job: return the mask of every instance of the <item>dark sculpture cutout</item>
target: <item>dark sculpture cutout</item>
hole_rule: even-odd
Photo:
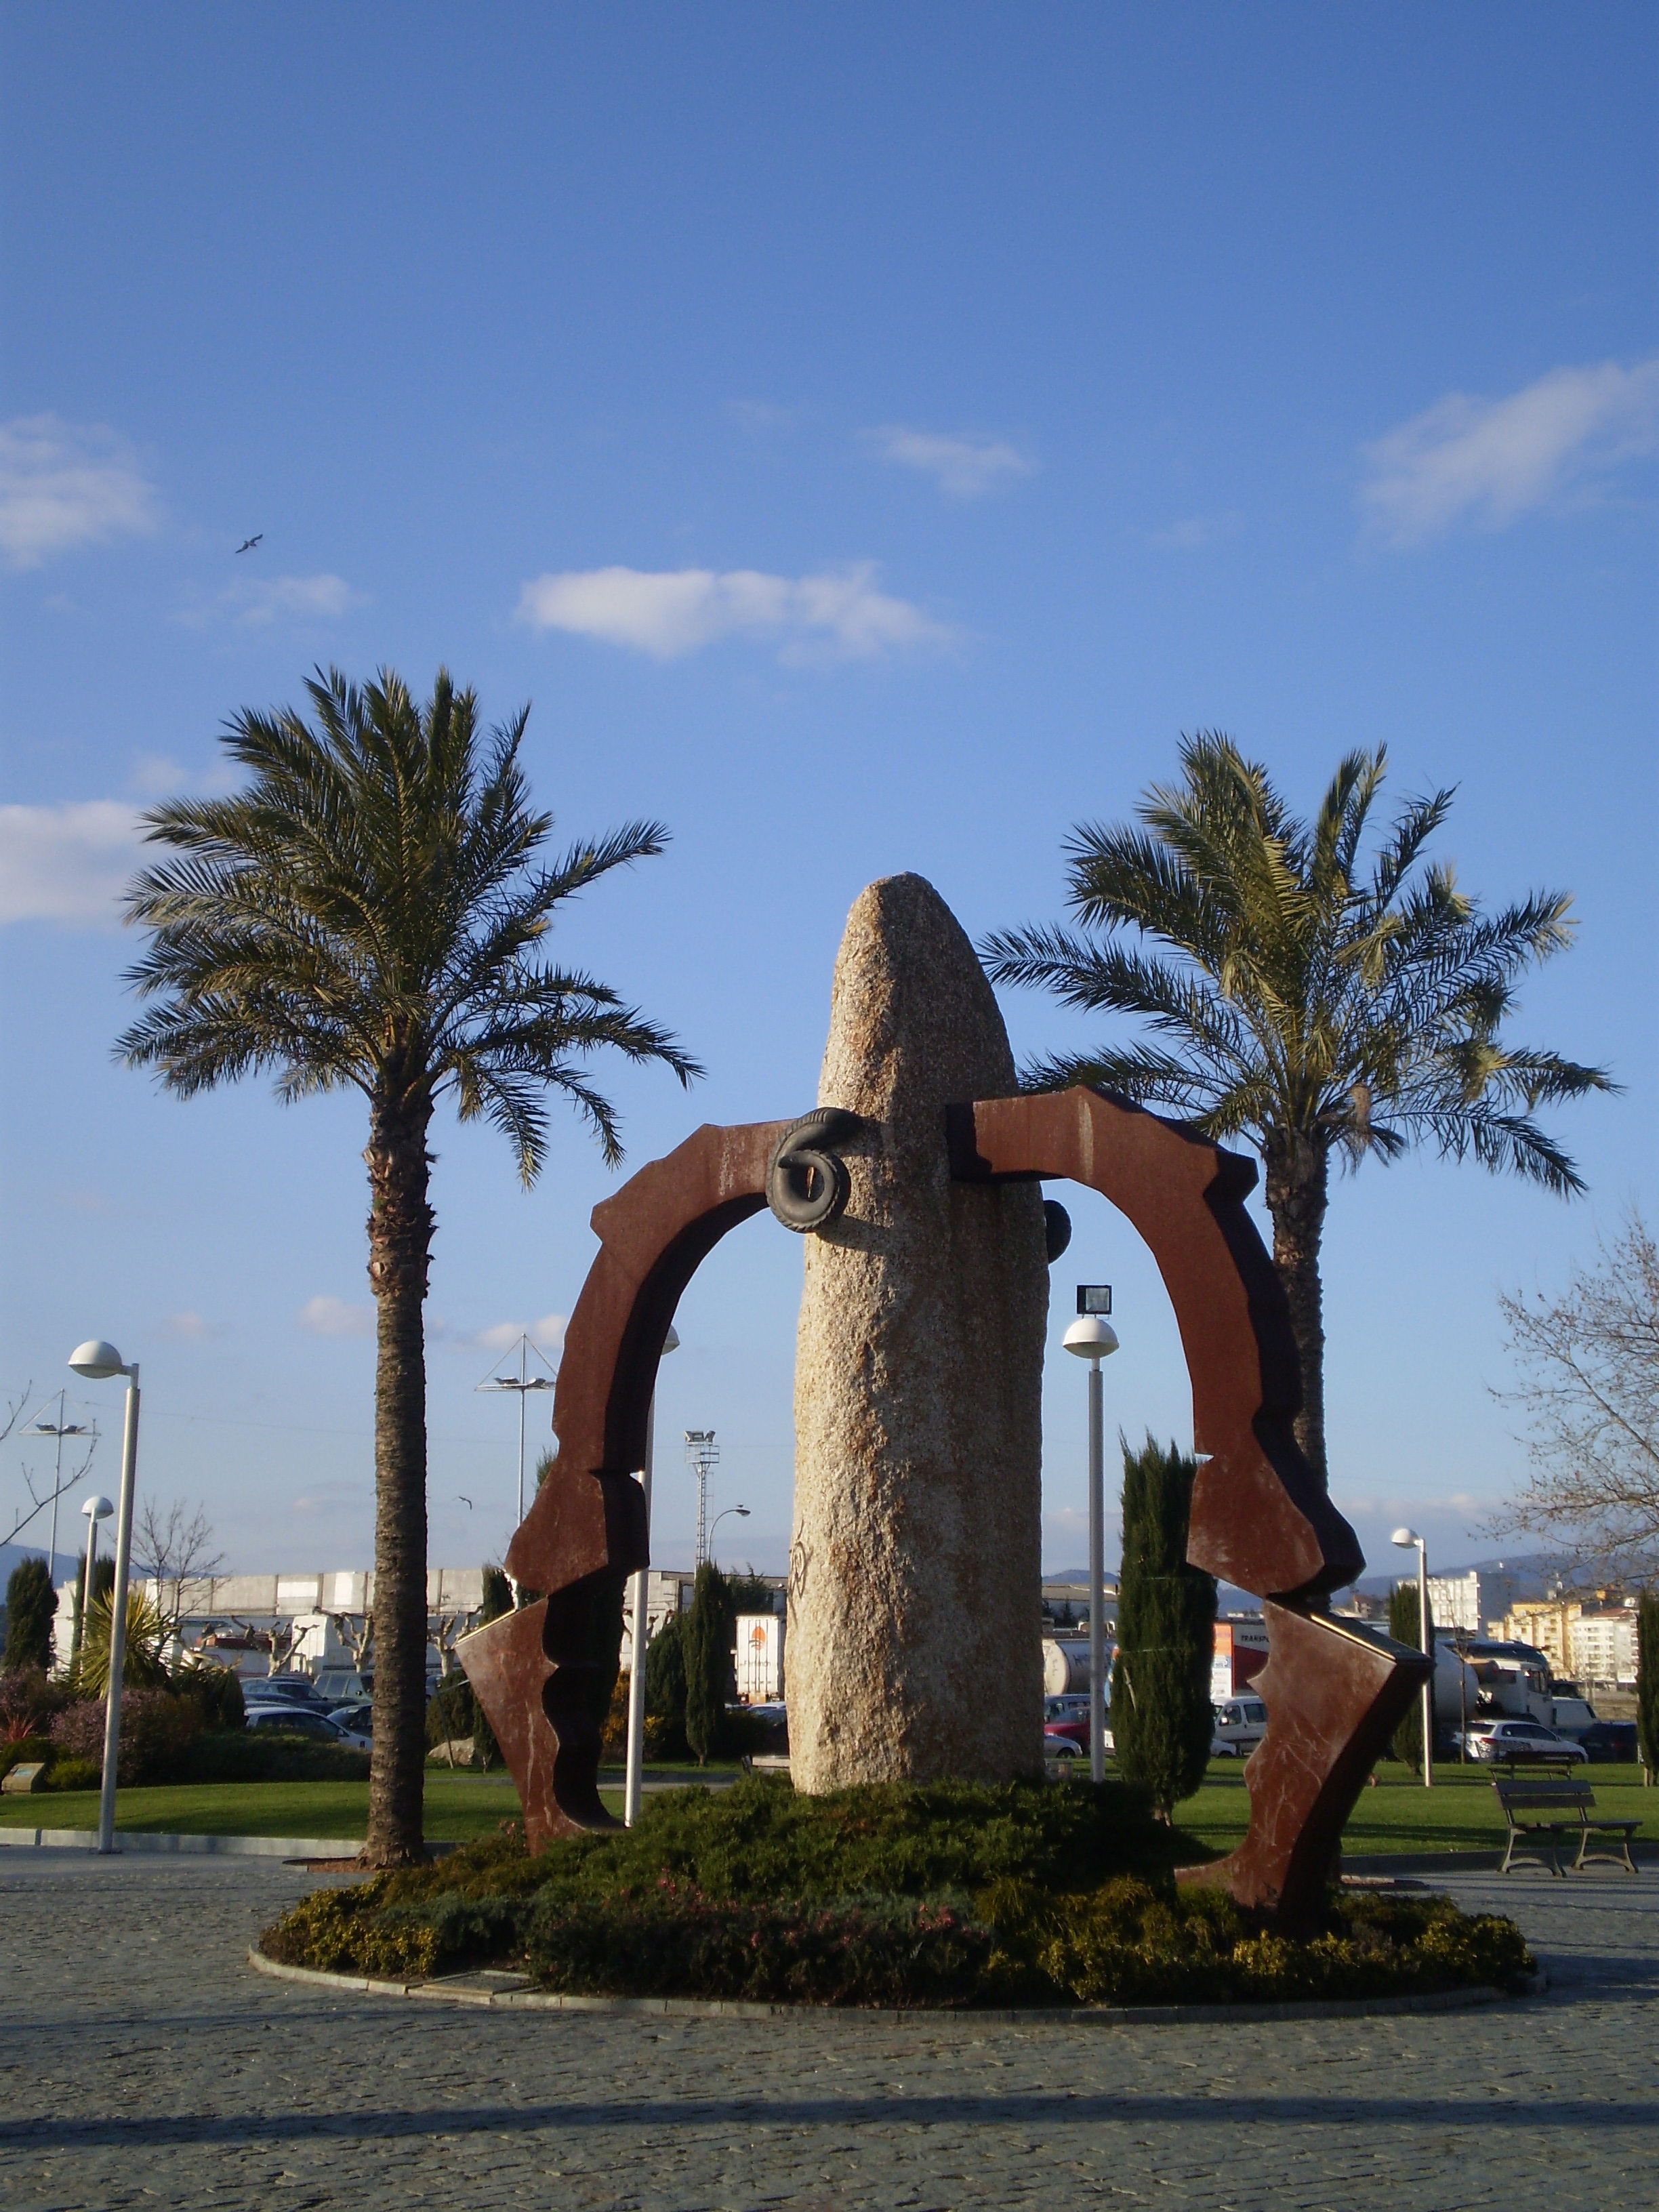
[[[1158,1116],[1081,1087],[1061,1093],[977,1101],[950,1109],[952,1172],[962,1180],[1070,1179],[1098,1191],[1130,1220],[1153,1253],[1174,1308],[1193,1384],[1195,1448],[1204,1459],[1194,1492],[1188,1555],[1195,1565],[1264,1597],[1271,1657],[1259,1681],[1269,1711],[1267,1734],[1246,1767],[1251,1826],[1237,1850],[1194,1878],[1224,1883],[1240,1901],[1296,1922],[1315,1910],[1358,1790],[1428,1670],[1423,1657],[1329,1617],[1322,1600],[1364,1571],[1359,1544],[1304,1461],[1291,1433],[1300,1376],[1284,1291],[1243,1200],[1255,1182],[1255,1165]],[[639,1469],[657,1364],[678,1298],[701,1261],[727,1231],[767,1206],[799,1231],[833,1218],[845,1202],[845,1169],[833,1153],[855,1118],[825,1109],[796,1121],[703,1128],[634,1177],[592,1215],[600,1245],[568,1328],[552,1417],[559,1457],[508,1548],[508,1572],[546,1597],[463,1640],[459,1653],[518,1785],[532,1848],[555,1836],[616,1826],[598,1799],[599,1745],[592,1623],[624,1578],[647,1562]],[[1050,1255],[1065,1249],[1050,1215]]]

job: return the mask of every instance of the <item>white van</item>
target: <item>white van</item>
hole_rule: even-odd
[[[1259,1697],[1245,1696],[1215,1704],[1212,1709],[1215,1721],[1210,1756],[1248,1757],[1266,1733],[1267,1717],[1265,1704]]]

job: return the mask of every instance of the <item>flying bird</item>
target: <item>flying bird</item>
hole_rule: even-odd
[[[473,1510],[473,1501],[463,1494],[457,1493],[459,1502],[466,1504],[470,1510]]]
[[[262,532],[249,538],[235,549],[235,552],[239,555],[256,548],[262,541],[264,533]]]

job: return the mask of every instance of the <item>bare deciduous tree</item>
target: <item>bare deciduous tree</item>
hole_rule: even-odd
[[[1531,1532],[1546,1536],[1570,1556],[1595,1561],[1599,1571],[1640,1581],[1659,1578],[1659,1247],[1639,1214],[1633,1210],[1594,1267],[1577,1273],[1560,1297],[1504,1295],[1500,1303],[1520,1380],[1493,1395],[1521,1413],[1533,1468],[1525,1489],[1490,1533]]]
[[[157,1606],[171,1634],[185,1610],[185,1585],[190,1580],[210,1577],[223,1565],[223,1554],[210,1552],[214,1533],[203,1506],[191,1511],[182,1499],[175,1499],[164,1508],[154,1498],[145,1498],[138,1509],[136,1553],[144,1571],[157,1584]]]

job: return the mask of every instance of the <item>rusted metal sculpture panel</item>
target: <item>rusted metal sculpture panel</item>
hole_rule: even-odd
[[[1364,1559],[1355,1534],[1318,1484],[1295,1442],[1291,1423],[1300,1399],[1299,1366],[1285,1292],[1243,1201],[1257,1180],[1254,1164],[1139,1108],[1079,1086],[1062,1092],[977,1103],[957,1110],[953,1135],[957,1174],[1001,1178],[1064,1176],[1097,1189],[1128,1218],[1154,1255],[1175,1311],[1193,1384],[1195,1449],[1204,1458],[1194,1485],[1188,1543],[1190,1562],[1265,1598],[1270,1659],[1257,1681],[1269,1712],[1267,1734],[1244,1770],[1252,1807],[1249,1830],[1238,1850],[1193,1878],[1224,1884],[1240,1902],[1296,1923],[1316,1910],[1357,1793],[1429,1669],[1422,1656],[1332,1619],[1320,1601],[1363,1572]]]
[[[1194,1488],[1189,1556],[1194,1564],[1265,1597],[1271,1661],[1259,1680],[1270,1712],[1267,1735],[1246,1768],[1252,1821],[1241,1848],[1195,1878],[1224,1882],[1242,1902],[1296,1921],[1315,1909],[1358,1790],[1428,1669],[1423,1656],[1332,1620],[1322,1601],[1364,1570],[1359,1544],[1304,1461],[1291,1429],[1299,1398],[1298,1362],[1282,1287],[1243,1201],[1256,1179],[1254,1164],[1144,1110],[1081,1087],[1060,1093],[965,1103],[949,1110],[953,1173],[966,1180],[1068,1178],[1098,1191],[1127,1217],[1153,1252],[1174,1307],[1193,1382],[1196,1449],[1206,1455]],[[767,1205],[769,1180],[779,1218],[799,1231],[834,1216],[844,1187],[833,1157],[839,1124],[823,1111],[803,1121],[701,1129],[672,1153],[642,1170],[592,1216],[601,1244],[568,1328],[553,1413],[558,1458],[508,1550],[508,1572],[545,1599],[463,1641],[459,1653],[518,1785],[531,1841],[615,1825],[599,1803],[592,1626],[599,1601],[647,1559],[638,1482],[657,1363],[678,1300],[698,1264],[726,1231]]]
[[[544,1601],[461,1640],[457,1650],[518,1786],[532,1847],[556,1836],[617,1826],[597,1794],[601,1740],[594,1630],[628,1577],[648,1563],[643,1496],[634,1473],[643,1466],[646,1425],[661,1349],[680,1294],[702,1260],[729,1228],[763,1208],[772,1157],[789,1122],[723,1128],[707,1124],[665,1158],[645,1167],[591,1216],[600,1245],[568,1326],[552,1414],[557,1457],[509,1546],[507,1573]]]

